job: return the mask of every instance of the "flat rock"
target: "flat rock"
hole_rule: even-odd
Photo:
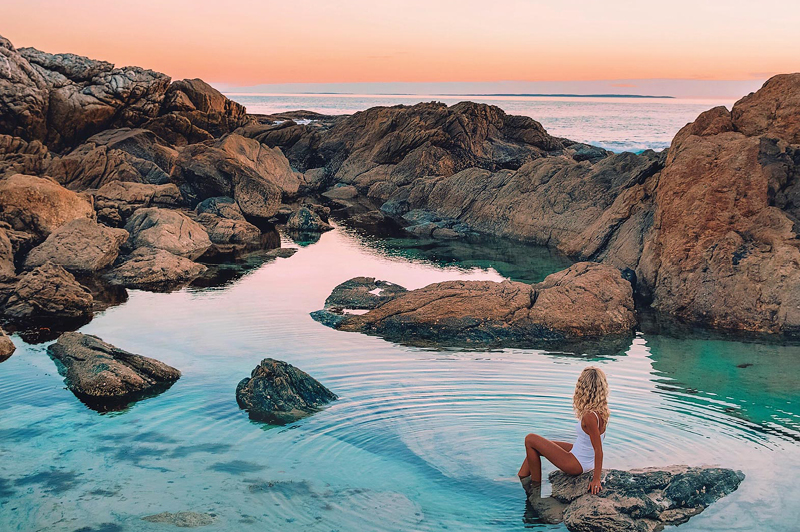
[[[122,259],[120,263],[103,275],[104,279],[112,285],[128,288],[155,291],[168,291],[175,290],[187,284],[206,271],[206,267],[191,260],[160,249],[145,247],[138,248]]]
[[[371,310],[407,292],[407,289],[399,285],[369,277],[356,277],[336,286],[325,302],[325,309],[336,309]]]
[[[124,228],[131,234],[127,245],[131,248],[148,247],[165,250],[173,254],[193,259],[200,257],[212,245],[205,228],[181,212],[160,208],[153,207],[136,210]]]
[[[64,375],[67,386],[74,394],[92,406],[101,409],[118,406],[131,400],[156,391],[160,392],[179,379],[181,374],[178,370],[154,359],[127,352],[103,341],[98,337],[75,332],[62,334],[57,341],[48,347],[48,354],[60,364],[59,369]]]
[[[588,484],[593,477],[591,472],[576,476],[567,475],[560,471],[553,471],[549,476],[552,487],[552,503],[548,504],[550,498],[542,499],[535,493],[531,495],[529,501],[534,508],[558,509],[568,530],[575,532],[625,532],[630,531],[651,532],[660,530],[667,525],[677,525],[700,513],[712,503],[735,491],[744,478],[744,474],[728,469],[704,467],[672,466],[665,468],[648,468],[639,470],[623,471],[611,469],[604,471],[603,488],[597,496],[587,493]]]
[[[608,337],[629,338],[636,324],[631,285],[617,269],[594,263],[577,263],[569,268],[548,276],[543,282],[533,285],[518,282],[466,281],[449,281],[406,292],[399,292],[396,296],[363,314],[346,316],[336,327],[341,330],[380,335],[390,340],[413,345],[482,345],[552,346],[590,339],[602,339]]]
[[[128,238],[128,232],[122,229],[109,228],[87,218],[79,218],[66,223],[53,231],[42,244],[36,247],[30,252],[25,261],[25,268],[32,269],[42,265],[49,261],[62,267],[74,273],[85,273],[94,272],[106,268],[116,260],[120,247]]]
[[[124,226],[135,211],[141,208],[154,207],[175,208],[181,205],[183,200],[179,190],[175,184],[171,183],[161,185],[131,182],[114,181],[101,187],[94,195],[98,219],[104,223],[114,226]]]
[[[337,399],[336,395],[306,373],[285,362],[266,357],[253,371],[250,378],[243,379],[237,386],[236,397],[240,408],[247,410],[251,419],[281,425],[293,422],[320,410],[322,406]]]
[[[25,175],[17,174],[0,180],[0,221],[5,221],[15,230],[28,232],[43,240],[55,229],[72,220],[81,218],[94,219],[94,210],[91,204],[84,198],[49,179]]]
[[[91,316],[93,301],[91,291],[76,281],[73,275],[60,266],[48,262],[21,276],[5,304],[3,314],[14,321],[23,322],[53,319],[79,319]]]

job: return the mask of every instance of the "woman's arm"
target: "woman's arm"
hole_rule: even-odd
[[[593,478],[589,485],[588,491],[596,495],[602,488],[601,481],[603,458],[603,450],[598,417],[593,413],[587,413],[582,419],[582,429],[589,435],[594,451],[595,459],[593,474]]]

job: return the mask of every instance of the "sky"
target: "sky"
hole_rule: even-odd
[[[623,0],[325,0],[227,0],[142,0],[121,2],[114,0],[1,0],[0,5],[0,33],[18,47],[31,46],[50,52],[71,52],[124,65],[140,65],[178,78],[199,77],[218,86],[241,89],[252,86],[300,84],[318,88],[339,84],[532,82],[534,87],[554,82],[576,82],[582,92],[665,93],[676,88],[674,80],[692,80],[687,87],[718,87],[717,91],[737,91],[714,96],[736,96],[741,83],[759,84],[775,73],[800,71],[800,3],[796,0],[673,0],[666,2]],[[739,81],[738,85],[702,81]]]

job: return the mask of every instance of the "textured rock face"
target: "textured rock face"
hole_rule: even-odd
[[[181,374],[178,370],[154,359],[130,353],[105,342],[95,336],[73,332],[62,334],[58,341],[48,346],[48,354],[62,365],[58,368],[64,373],[66,385],[75,395],[84,400],[91,406],[103,410],[125,405],[120,404],[162,390],[179,379]]]
[[[278,149],[271,149],[253,140],[233,134],[225,137],[212,145],[204,144],[191,145],[181,151],[173,177],[183,193],[193,204],[208,198],[220,196],[232,197],[246,216],[259,219],[267,219],[275,214],[281,202],[283,194],[294,194],[298,189],[300,179],[291,169],[288,162]]]
[[[656,190],[653,229],[644,247],[637,275],[650,290],[654,308],[690,323],[713,327],[794,334],[800,333],[800,254],[795,223],[800,212],[796,198],[800,195],[800,145],[788,143],[798,142],[796,117],[800,116],[800,74],[774,77],[759,91],[737,102],[730,114],[723,108],[711,109],[676,134]]]
[[[257,227],[244,220],[224,218],[210,213],[204,213],[197,216],[196,220],[205,228],[214,247],[219,253],[230,253],[234,251],[259,248],[264,241],[261,230]]]
[[[714,502],[736,490],[744,477],[741,473],[727,469],[679,466],[672,466],[667,468],[651,468],[630,471],[604,470],[603,490],[597,495],[588,494],[587,489],[592,473],[588,473],[578,476],[570,476],[558,471],[551,473],[552,497],[558,504],[541,504],[548,499],[537,499],[533,494],[530,501],[533,508],[546,506],[558,508],[563,512],[563,522],[571,532],[651,532],[661,530],[664,526],[684,523]]]
[[[2,362],[9,358],[14,352],[16,348],[14,344],[10,338],[6,334],[1,328],[0,330],[0,362]]]
[[[357,277],[344,282],[334,288],[331,294],[325,301],[325,309],[335,309],[371,310],[407,292],[404,287],[388,282],[369,277]]]
[[[329,224],[323,221],[317,213],[306,207],[301,207],[290,216],[286,223],[286,229],[290,231],[307,232],[324,232],[333,229]]]
[[[212,245],[208,235],[203,226],[192,220],[184,214],[176,211],[153,207],[136,210],[124,228],[131,234],[127,245],[131,248],[148,247],[164,250],[177,255],[194,259],[199,257]]]
[[[423,288],[402,293],[364,314],[347,316],[336,327],[341,330],[376,334],[392,340],[410,344],[535,345],[549,345],[588,338],[631,335],[636,323],[631,286],[615,268],[593,263],[578,263],[563,271],[550,275],[541,283],[534,285],[516,282],[454,281],[433,284]]]
[[[266,358],[253,371],[250,378],[243,379],[238,385],[236,391],[237,402],[242,409],[246,409],[251,419],[280,425],[293,422],[317,411],[326,404],[337,399],[336,395],[306,373],[282,361]]]
[[[171,291],[182,287],[206,271],[206,267],[193,261],[161,249],[143,247],[135,250],[119,264],[102,276],[112,285],[128,288],[155,291]]]
[[[59,265],[74,273],[88,273],[97,271],[105,268],[114,262],[118,255],[121,244],[128,239],[128,232],[122,229],[115,229],[101,225],[90,219],[82,218],[70,221],[59,227],[49,235],[45,241],[30,252],[25,261],[25,267],[31,269],[35,268],[49,262]]]
[[[14,253],[13,246],[4,226],[0,224],[0,282],[11,281],[15,276]]]
[[[152,132],[144,129],[121,128],[104,131],[93,136],[64,156],[54,158],[47,168],[47,173],[55,178],[66,187],[74,190],[97,189],[109,183],[117,181],[156,184],[168,184],[177,153],[175,149],[167,145]]]
[[[61,267],[51,263],[46,263],[21,277],[5,304],[4,315],[17,322],[28,322],[52,319],[80,319],[90,316],[93,302],[92,294],[87,288],[78,283],[72,275]]]
[[[183,200],[177,186],[171,183],[162,185],[157,185],[137,183],[114,181],[104,186],[94,194],[95,206],[99,220],[108,225],[117,226],[124,225],[133,213],[140,208],[153,207],[174,208],[180,206]]]
[[[17,174],[40,175],[49,167],[52,157],[46,147],[39,140],[27,141],[21,138],[8,135],[0,135],[0,177]]]
[[[46,126],[49,96],[47,83],[43,76],[23,57],[19,53],[8,40],[0,36],[0,90],[0,133],[6,134],[28,140],[43,140],[46,135]]]
[[[15,230],[29,232],[40,238],[45,238],[54,230],[69,221],[80,218],[94,218],[94,211],[91,204],[77,194],[48,179],[18,174],[0,180],[0,220],[7,222]]]

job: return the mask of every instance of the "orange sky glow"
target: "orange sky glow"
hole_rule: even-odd
[[[50,52],[71,52],[124,65],[138,65],[163,72],[175,78],[200,77],[210,82],[242,86],[270,83],[415,82],[520,80],[533,81],[673,78],[690,79],[763,79],[774,73],[800,71],[800,3],[794,0],[730,1],[675,0],[668,2],[574,0],[570,2],[526,0],[394,0],[282,1],[232,0],[225,2],[196,0],[117,2],[110,0],[3,0],[0,4],[0,33],[18,47],[31,46]]]

